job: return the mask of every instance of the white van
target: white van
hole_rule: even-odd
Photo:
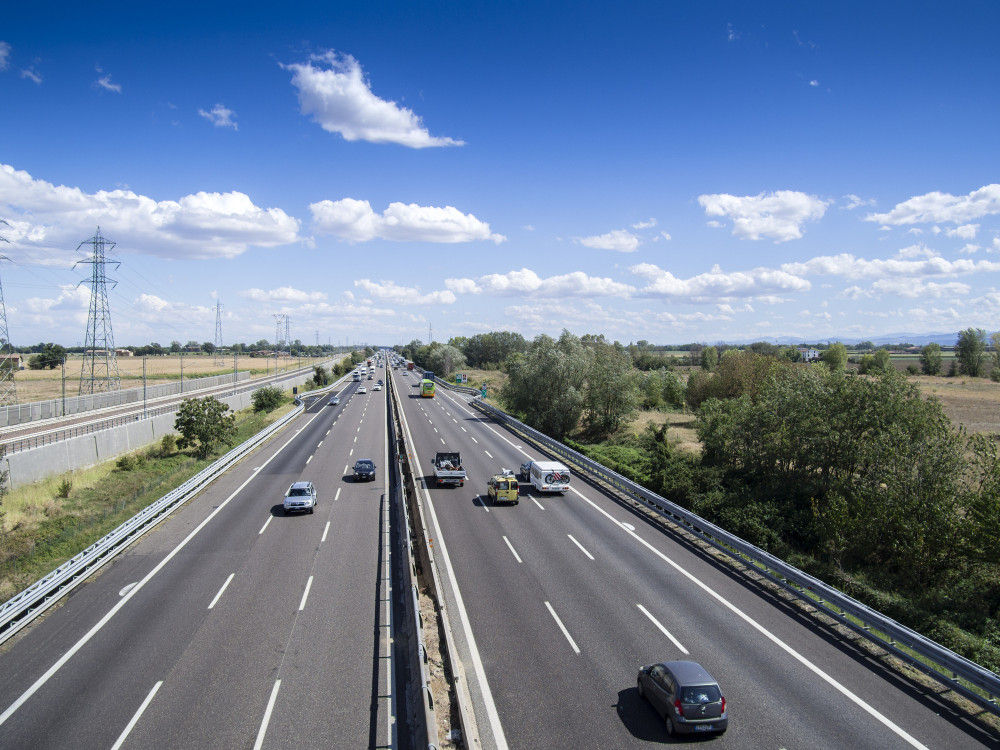
[[[563,493],[568,490],[571,477],[569,469],[561,463],[556,461],[530,461],[521,465],[520,474],[522,482],[530,482],[538,492],[559,492]]]

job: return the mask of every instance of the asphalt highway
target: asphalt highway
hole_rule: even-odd
[[[721,684],[727,699],[730,729],[711,746],[739,748],[955,748],[996,747],[1000,737],[954,711],[932,691],[883,667],[859,647],[821,627],[789,605],[716,560],[683,537],[665,531],[576,477],[566,495],[543,495],[523,490],[518,505],[496,506],[486,503],[486,482],[491,475],[545,455],[468,406],[468,398],[439,387],[435,398],[419,398],[416,375],[393,372],[415,453],[425,478],[424,502],[431,517],[436,554],[444,570],[445,594],[484,748],[647,748],[670,741],[658,715],[636,692],[636,676],[640,665],[683,658],[701,662]],[[462,488],[434,487],[430,460],[437,450],[460,451],[469,478]]]
[[[326,397],[313,402],[302,416],[153,531],[0,653],[0,748],[286,748],[373,747],[387,742],[390,704],[380,698],[392,693],[380,650],[380,527],[385,498],[385,391],[356,395],[357,383],[347,383],[338,406],[328,406]],[[301,479],[315,482],[319,499],[314,514],[286,515],[281,504],[288,485]],[[350,469],[357,458],[373,458],[379,468],[375,482],[353,483]]]

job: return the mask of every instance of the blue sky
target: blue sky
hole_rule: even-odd
[[[114,243],[110,305],[117,345],[215,340],[216,301],[222,304],[223,343],[275,338],[274,314],[289,315],[291,335],[308,343],[396,343],[484,332],[605,334],[609,339],[674,343],[796,338],[859,340],[899,331],[925,332],[1000,327],[1000,55],[997,50],[1000,5],[993,2],[825,3],[520,2],[224,3],[104,3],[94,6],[43,1],[6,8],[0,32],[0,220],[3,291],[12,343],[83,343],[90,292],[80,244],[100,232]]]

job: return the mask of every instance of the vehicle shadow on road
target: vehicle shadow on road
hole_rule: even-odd
[[[636,687],[632,686],[619,691],[617,702],[614,706],[619,719],[632,736],[641,741],[666,744],[689,743],[698,743],[714,739],[715,735],[703,735],[676,737],[671,738],[667,733],[663,722],[651,704],[639,695]]]

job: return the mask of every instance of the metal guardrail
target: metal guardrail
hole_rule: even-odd
[[[419,665],[418,669],[420,681],[419,691],[421,699],[426,737],[417,738],[426,740],[426,748],[430,750],[438,747],[439,739],[433,696],[431,691],[427,652],[423,630],[423,618],[420,610],[418,588],[415,582],[417,575],[417,568],[406,493],[406,486],[403,481],[398,449],[400,437],[397,431],[394,415],[397,405],[395,399],[395,388],[391,377],[387,377],[386,381],[392,407],[388,420],[394,457],[398,460],[393,461],[399,494],[397,507],[401,509],[408,566],[403,584],[409,583],[412,612],[411,616],[414,626],[412,644],[415,648],[414,661]]]
[[[473,407],[501,422],[572,465],[592,479],[611,487],[689,532],[740,563],[750,566],[756,572],[869,641],[994,714],[1000,715],[1000,676],[901,624],[774,556],[720,528],[519,421],[497,408],[476,399],[470,403]]]
[[[226,454],[193,477],[145,508],[113,531],[0,606],[0,643],[3,643],[143,534],[152,528],[248,453],[301,413],[304,408],[301,399],[296,399],[296,409]]]

